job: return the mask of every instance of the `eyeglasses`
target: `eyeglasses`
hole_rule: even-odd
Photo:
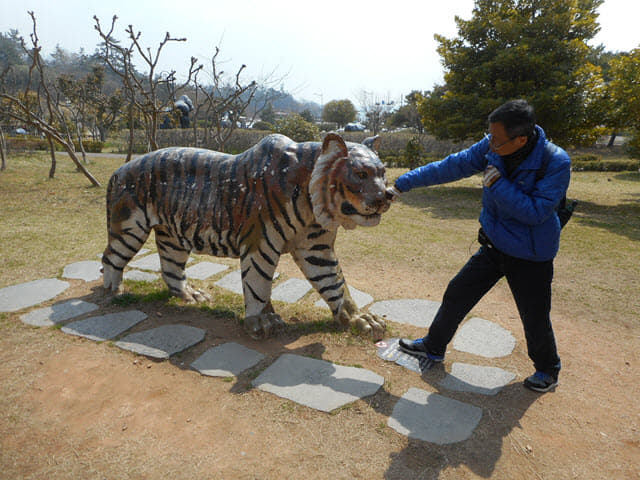
[[[517,136],[511,138],[505,142],[501,143],[502,144],[497,145],[493,143],[492,136],[489,132],[485,132],[484,138],[486,138],[493,147],[493,148],[497,150],[498,149],[514,140]]]

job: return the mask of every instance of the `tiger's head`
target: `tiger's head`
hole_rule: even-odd
[[[324,139],[321,151],[313,169],[309,185],[309,191],[314,214],[319,224],[328,229],[336,229],[340,225],[347,229],[352,229],[358,226],[376,226],[380,222],[381,214],[389,209],[390,204],[386,196],[387,180],[385,174],[385,169],[376,152],[380,143],[380,137],[367,138],[362,144],[346,143],[338,134],[330,133]]]

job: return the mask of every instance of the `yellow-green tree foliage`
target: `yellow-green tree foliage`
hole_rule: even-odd
[[[632,155],[640,157],[640,47],[634,49],[627,55],[621,55],[611,61],[609,92],[611,97],[612,102],[616,107],[616,117],[619,125],[623,128],[630,130],[632,135],[629,141],[629,145]]]
[[[592,142],[597,132],[598,118],[596,106],[603,94],[604,88],[599,68],[588,62],[589,47],[585,43],[598,32],[597,11],[603,0],[476,0],[471,20],[456,19],[459,37],[450,39],[435,34],[445,72],[443,85],[438,85],[426,94],[420,105],[420,112],[427,129],[438,137],[455,139],[478,138],[486,128],[486,120],[489,113],[505,101],[523,97],[535,106],[539,123],[553,140],[567,144],[580,144]]]
[[[322,117],[323,121],[328,122],[335,122],[340,127],[342,127],[356,119],[356,110],[353,104],[350,100],[346,99],[347,100],[334,100],[327,103],[323,108]]]

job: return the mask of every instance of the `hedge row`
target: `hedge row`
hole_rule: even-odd
[[[49,144],[47,140],[43,138],[31,137],[6,137],[6,142],[7,150],[21,152],[30,151],[45,151],[49,150]],[[101,153],[105,143],[98,141],[88,141],[83,141],[83,145],[85,152],[92,153]],[[54,147],[56,151],[64,151],[63,147],[57,143],[54,142]],[[80,152],[80,148],[79,143],[75,140],[74,145],[76,152]]]

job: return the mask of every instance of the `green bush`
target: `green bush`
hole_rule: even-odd
[[[8,150],[21,152],[28,151],[45,151],[49,149],[49,142],[44,138],[32,137],[28,137],[10,137],[6,138],[6,142]],[[92,153],[101,153],[105,143],[98,141],[92,141],[88,140],[83,142],[85,152]],[[54,142],[54,149],[57,151],[64,151],[64,148],[56,142]],[[76,152],[80,152],[79,142],[75,141],[74,145]]]
[[[597,161],[601,161],[602,159],[603,158],[599,155],[591,153],[587,154],[578,154],[571,157],[572,164],[573,163],[590,162]]]
[[[320,138],[320,132],[317,126],[305,120],[298,114],[292,114],[280,120],[276,121],[274,131],[288,137],[297,142],[316,141]]]
[[[258,121],[253,125],[253,129],[258,130],[274,131],[273,130],[274,128],[272,124],[268,122],[264,121]]]
[[[640,160],[611,160],[609,161],[585,161],[572,164],[572,169],[576,171],[602,171],[611,172],[632,171],[636,171],[640,170]]]

